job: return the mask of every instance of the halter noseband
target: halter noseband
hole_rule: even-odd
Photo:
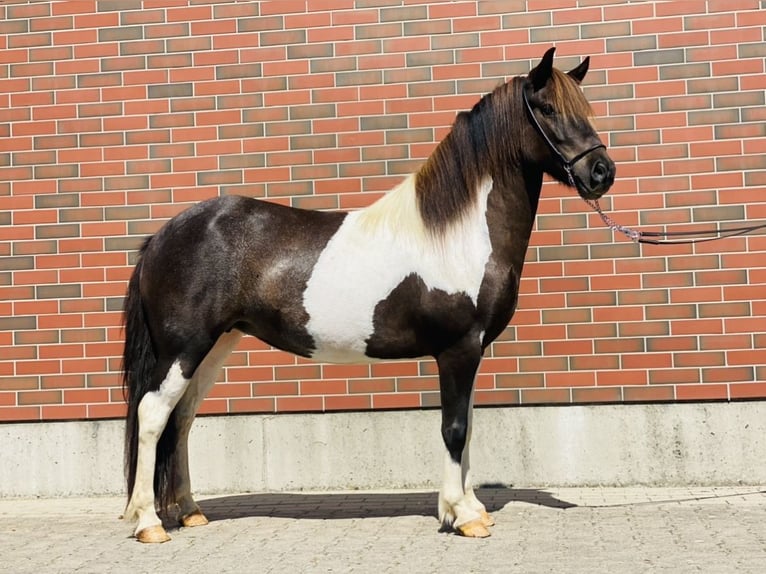
[[[573,166],[580,160],[597,149],[607,147],[601,142],[581,152],[568,161],[545,132],[533,112],[526,93],[526,90],[522,89],[522,94],[527,114],[533,126],[537,132],[543,139],[550,151],[555,156],[566,173],[568,178],[569,184],[579,190],[573,175]]]

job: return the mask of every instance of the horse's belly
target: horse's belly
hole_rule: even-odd
[[[362,364],[378,362],[380,360],[368,356],[363,352],[359,352],[353,349],[342,349],[325,344],[317,347],[317,350],[312,353],[311,358],[319,362],[341,364]]]

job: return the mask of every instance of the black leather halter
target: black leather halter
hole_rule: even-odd
[[[567,160],[545,132],[535,115],[530,104],[525,90],[522,90],[523,99],[527,114],[533,126],[537,132],[542,138],[551,152],[565,171],[568,178],[569,184],[579,190],[573,174],[573,168],[576,163],[592,152],[598,149],[604,149],[607,147],[601,142],[581,152],[572,158]]]

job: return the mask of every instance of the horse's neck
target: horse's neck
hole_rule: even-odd
[[[532,219],[535,218],[542,189],[543,173],[541,169],[526,168],[525,166],[522,170],[524,188],[526,192],[527,198],[530,206]]]
[[[513,267],[519,270],[523,263],[533,227],[542,185],[542,172],[534,169],[520,169],[518,173],[508,177],[498,177],[489,196],[487,208],[487,224],[493,247],[493,256],[498,264]]]

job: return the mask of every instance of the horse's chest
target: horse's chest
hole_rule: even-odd
[[[314,342],[315,350],[311,357],[327,362],[349,362],[370,361],[369,342],[374,339],[381,340],[376,332],[385,328],[393,356],[411,356],[418,351],[417,339],[419,324],[427,317],[438,325],[440,313],[447,320],[459,305],[464,315],[467,307],[475,308],[491,249],[486,222],[481,218],[471,225],[463,226],[460,232],[446,236],[437,249],[431,241],[418,241],[407,235],[371,233],[360,224],[357,214],[350,214],[319,257],[307,284],[303,300],[309,319],[306,327]]]

